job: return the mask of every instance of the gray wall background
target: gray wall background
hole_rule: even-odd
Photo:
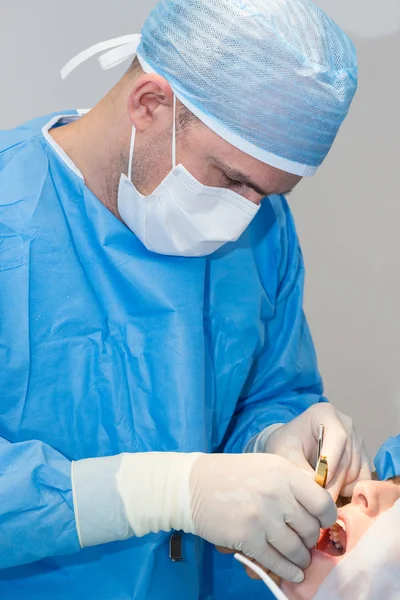
[[[363,0],[364,11],[358,19],[346,10],[335,16],[339,21],[351,17],[343,26],[364,23],[369,37],[353,36],[359,51],[361,82],[357,100],[328,160],[315,178],[303,182],[291,199],[308,271],[305,305],[315,340],[328,396],[339,408],[352,415],[372,454],[387,436],[400,433],[400,208],[398,186],[400,155],[399,147],[400,133],[400,19],[397,27],[399,0],[369,0]],[[51,0],[0,1],[0,128],[10,128],[32,117],[66,108],[86,108],[92,106],[113,84],[123,72],[124,66],[104,74],[95,60],[85,63],[63,83],[59,76],[59,68],[74,54],[99,41],[139,31],[148,11],[155,5],[156,0],[114,0],[110,2],[95,0],[70,0],[67,4]],[[394,13],[386,16],[378,37],[373,36],[374,25],[377,21],[377,8],[386,4]],[[325,9],[329,8],[329,0],[319,0]],[[374,11],[367,13],[373,1]]]

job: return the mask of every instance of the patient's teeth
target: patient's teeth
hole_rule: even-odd
[[[342,519],[338,519],[336,523],[338,525],[345,531],[346,531],[346,526],[343,520]]]
[[[342,551],[343,551],[343,549],[342,545],[338,542],[334,542],[334,545],[337,550]]]

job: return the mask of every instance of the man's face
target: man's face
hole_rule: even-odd
[[[274,194],[285,194],[290,192],[302,178],[269,166],[249,156],[231,145],[216,134],[197,119],[191,120],[182,126],[180,117],[186,110],[178,103],[177,118],[177,164],[182,164],[198,181],[207,186],[231,189],[254,203],[259,204],[263,197]],[[151,194],[160,184],[172,169],[172,107],[161,106],[150,127],[141,132],[137,132],[135,146],[133,165],[133,180],[139,191],[145,195]]]
[[[383,513],[394,505],[400,497],[400,486],[392,482],[368,481],[358,482],[354,490],[352,502],[339,510],[339,521],[341,525],[329,530],[322,531],[317,550],[312,550],[312,561],[310,566],[305,572],[305,580],[299,585],[287,582],[283,582],[281,587],[290,600],[311,600],[321,584],[332,570],[343,558],[349,552],[354,548],[361,538],[379,517]],[[342,550],[335,547],[334,540]]]

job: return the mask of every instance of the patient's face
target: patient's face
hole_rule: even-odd
[[[322,532],[317,550],[312,550],[312,561],[310,566],[305,572],[305,579],[300,585],[287,582],[283,582],[281,587],[290,600],[311,600],[316,593],[320,585],[332,570],[356,544],[381,514],[393,506],[400,497],[400,486],[392,482],[370,481],[362,481],[355,487],[351,503],[339,510],[339,524],[333,528]]]

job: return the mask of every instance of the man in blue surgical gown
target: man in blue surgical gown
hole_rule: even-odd
[[[357,86],[357,61],[351,41],[326,15],[307,0],[161,0],[146,22],[141,36],[130,35],[98,45],[75,58],[63,71],[64,77],[84,60],[99,51],[105,69],[130,58],[131,65],[122,80],[89,112],[68,111],[39,118],[11,131],[0,132],[0,532],[0,597],[13,599],[178,600],[260,597],[260,590],[229,557],[217,555],[213,545],[244,553],[285,579],[301,582],[320,529],[332,525],[336,519],[335,496],[350,493],[357,481],[370,476],[368,457],[350,419],[333,408],[324,397],[312,341],[302,310],[304,269],[293,220],[284,196],[323,162],[348,111]],[[330,472],[327,491],[316,485],[312,478],[319,424],[325,424],[324,453],[329,456]]]

